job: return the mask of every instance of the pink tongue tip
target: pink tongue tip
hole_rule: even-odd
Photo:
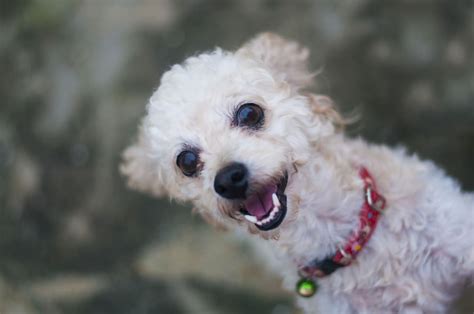
[[[276,185],[268,185],[261,191],[252,195],[244,202],[245,208],[251,215],[255,216],[259,220],[266,216],[272,209],[273,205],[272,194],[277,191]]]

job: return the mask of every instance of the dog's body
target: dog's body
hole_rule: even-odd
[[[308,312],[329,313],[434,313],[447,311],[446,305],[455,297],[464,278],[473,273],[473,212],[474,196],[470,194],[461,194],[458,185],[430,162],[424,162],[409,156],[401,149],[393,151],[385,147],[371,146],[361,141],[348,140],[341,137],[325,145],[324,151],[327,156],[338,156],[339,160],[330,159],[325,161],[315,159],[311,168],[322,168],[318,174],[323,180],[313,180],[315,173],[310,173],[294,187],[304,191],[297,216],[292,226],[281,230],[278,246],[283,248],[291,259],[305,265],[315,258],[321,259],[336,251],[337,244],[346,242],[345,237],[357,228],[359,211],[363,200],[363,187],[355,165],[366,165],[376,180],[378,187],[387,200],[387,207],[372,237],[354,263],[318,281],[321,288],[312,299],[298,298],[298,304]],[[293,288],[297,279],[296,263],[290,271],[282,270],[288,288]]]
[[[361,207],[364,202],[364,185],[359,175],[360,167],[367,168],[376,182],[378,190],[386,199],[386,207],[372,236],[354,262],[317,281],[320,288],[314,297],[298,299],[298,303],[307,313],[402,313],[444,312],[466,279],[474,275],[474,194],[462,193],[458,185],[433,164],[408,155],[404,150],[370,145],[361,140],[348,139],[338,130],[343,121],[334,109],[329,98],[300,92],[311,83],[311,76],[306,67],[307,50],[272,34],[262,34],[234,53],[219,50],[188,59],[183,66],[177,65],[164,75],[160,86],[151,99],[141,128],[138,142],[126,151],[122,172],[127,175],[131,186],[158,196],[165,194],[182,201],[191,201],[200,213],[210,222],[230,228],[239,228],[262,236],[254,238],[272,247],[281,261],[281,265],[272,267],[283,276],[286,287],[293,289],[298,277],[298,268],[333,254],[358,227]]]

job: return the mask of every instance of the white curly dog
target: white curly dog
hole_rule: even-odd
[[[450,302],[474,272],[474,194],[461,192],[459,185],[431,162],[407,154],[404,150],[369,144],[362,140],[347,138],[341,131],[344,121],[335,110],[330,98],[302,91],[312,83],[313,76],[307,68],[308,50],[296,43],[268,33],[258,35],[233,53],[219,49],[188,58],[182,65],[174,65],[161,79],[161,84],[150,99],[145,116],[141,124],[137,142],[126,150],[121,170],[127,177],[130,187],[159,196],[168,195],[175,200],[191,202],[207,221],[220,226],[248,231],[255,241],[260,241],[271,247],[278,257],[268,260],[284,279],[284,285],[292,290],[299,281],[297,304],[308,313],[439,313],[448,311]]]

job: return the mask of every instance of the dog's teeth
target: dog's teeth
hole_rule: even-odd
[[[279,199],[278,198],[276,194],[274,193],[273,192],[272,197],[273,203],[275,207],[279,207],[280,205]]]
[[[274,206],[270,212],[267,216],[267,217],[261,220],[257,220],[256,217],[247,215],[244,216],[246,219],[260,226],[266,224],[274,219],[277,213],[279,212],[280,208],[280,204],[276,195],[277,194],[273,194],[272,196],[274,204]]]
[[[279,211],[280,207],[279,206],[275,206],[272,210],[270,214],[273,215],[274,215]]]
[[[244,215],[244,218],[250,222],[255,223],[259,222],[258,221],[256,217],[251,215]]]

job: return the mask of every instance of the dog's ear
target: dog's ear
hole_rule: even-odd
[[[127,179],[128,186],[133,189],[148,193],[158,197],[163,195],[165,192],[158,173],[156,167],[153,166],[153,161],[150,155],[149,150],[141,131],[137,142],[128,147],[122,154],[122,162],[120,166],[120,171]]]
[[[277,75],[295,87],[299,88],[303,88],[312,84],[314,74],[310,73],[308,69],[308,65],[309,49],[302,46],[297,42],[288,40],[272,33],[266,32],[258,35],[243,45],[237,52],[238,55],[242,55],[252,57],[262,62],[272,70]]]
[[[330,97],[323,95],[308,93],[305,94],[311,107],[311,111],[316,115],[320,116],[325,120],[331,123],[334,128],[335,132],[342,131],[346,125],[350,123],[350,120],[344,119],[342,115],[338,112],[335,105],[333,101]]]

